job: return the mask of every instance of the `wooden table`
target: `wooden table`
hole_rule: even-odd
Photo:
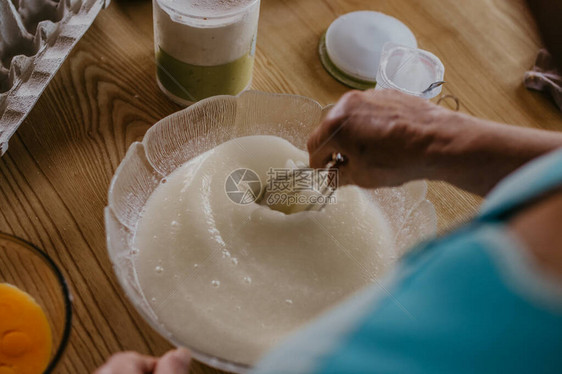
[[[171,347],[143,321],[125,298],[113,274],[106,251],[104,226],[102,216],[110,180],[131,142],[141,139],[146,130],[159,119],[180,109],[160,92],[155,82],[151,5],[147,0],[130,1],[114,0],[113,4],[101,14],[67,60],[11,142],[9,151],[0,161],[0,230],[26,239],[45,249],[63,269],[73,291],[75,317],[70,344],[58,369],[59,373],[89,373],[113,353],[123,350],[132,350],[159,355]],[[401,19],[414,31],[422,48],[432,51],[441,58],[446,68],[446,85],[443,92],[455,94],[462,102],[462,111],[478,116],[518,125],[562,130],[562,115],[543,94],[527,91],[522,85],[523,74],[532,64],[540,45],[534,25],[522,1],[508,0],[263,0],[253,88],[264,91],[293,93],[311,97],[323,104],[333,103],[348,89],[335,81],[324,71],[317,56],[317,44],[320,36],[336,17],[350,11],[364,9],[378,10]],[[440,229],[444,229],[474,214],[480,202],[478,198],[440,183],[431,183],[430,198],[438,209]],[[197,363],[194,372],[215,372]]]

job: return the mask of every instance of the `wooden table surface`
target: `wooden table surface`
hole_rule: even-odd
[[[70,343],[57,373],[89,373],[113,353],[123,350],[133,350],[159,356],[171,346],[144,322],[125,298],[113,274],[106,251],[104,226],[102,216],[110,180],[131,142],[139,140],[150,126],[160,119],[180,109],[160,92],[155,81],[151,4],[149,0],[127,1],[114,0],[110,7],[102,12],[64,64],[10,144],[9,152],[0,160],[0,230],[26,239],[46,250],[62,268],[73,291],[75,316]],[[317,56],[317,44],[321,35],[336,17],[350,11],[365,9],[378,10],[401,19],[414,31],[421,47],[431,51],[441,58],[446,68],[446,85],[443,92],[455,94],[462,102],[461,110],[470,114],[516,125],[562,130],[562,115],[543,94],[527,91],[522,84],[523,73],[532,65],[540,44],[533,22],[522,1],[504,0],[263,0],[262,5],[253,88],[262,91],[292,93],[311,97],[323,104],[333,103],[348,89],[335,81],[324,71]],[[431,183],[429,196],[436,206],[442,230],[474,214],[480,202],[478,198],[440,183]],[[196,363],[194,373],[214,371]]]

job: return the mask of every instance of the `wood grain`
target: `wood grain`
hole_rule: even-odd
[[[141,139],[146,130],[159,119],[180,109],[163,95],[156,86],[153,52],[151,3],[147,1],[116,1],[101,14],[67,60],[12,141],[8,152],[0,161],[0,230],[26,239],[46,250],[62,268],[73,290],[75,316],[70,345],[58,369],[59,373],[89,373],[113,353],[122,350],[132,350],[159,355],[171,347],[143,321],[125,298],[114,277],[106,251],[102,213],[110,180],[131,142]],[[532,64],[540,44],[531,19],[522,1],[502,0],[263,0],[262,5],[253,88],[264,91],[293,93],[311,97],[323,104],[333,103],[348,89],[335,81],[324,71],[317,57],[317,44],[320,36],[337,16],[353,10],[368,9],[383,11],[400,19],[410,26],[418,38],[420,46],[437,54],[445,62],[447,84],[444,91],[455,95],[461,100],[463,112],[514,125],[562,130],[562,118],[554,106],[543,94],[527,91],[522,85],[523,74]],[[432,182],[429,195],[438,210],[440,228],[444,230],[468,218],[476,212],[481,199],[441,183]],[[197,364],[194,373],[211,373],[216,371]]]

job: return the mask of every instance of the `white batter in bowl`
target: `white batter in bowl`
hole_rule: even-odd
[[[245,168],[255,171],[264,182],[269,168],[283,168],[289,159],[306,162],[308,155],[282,138],[270,136],[251,136],[230,140],[190,161],[170,174],[149,198],[137,227],[133,246],[138,252],[133,258],[141,289],[161,324],[178,340],[212,354],[226,359],[251,365],[280,339],[324,310],[377,278],[397,257],[392,230],[380,208],[360,188],[349,186],[337,190],[334,203],[319,212],[314,211],[286,214],[256,203],[238,204],[230,200],[225,191],[225,181],[234,170]]]
[[[287,215],[256,204],[236,205],[225,196],[225,179],[232,170],[245,167],[255,170],[261,177],[269,167],[285,167],[287,159],[306,162],[305,143],[308,135],[327,111],[312,100],[297,96],[247,92],[237,97],[223,96],[202,101],[159,122],[149,130],[142,143],[134,143],[118,169],[110,187],[106,219],[108,250],[118,278],[128,297],[147,321],[173,344],[190,347],[196,359],[223,370],[242,372],[282,336],[377,277],[411,244],[435,232],[435,214],[433,206],[425,199],[426,187],[423,181],[397,188],[366,191],[350,186],[336,191],[337,202],[320,212],[303,212]],[[249,137],[249,135],[272,135],[277,137]]]

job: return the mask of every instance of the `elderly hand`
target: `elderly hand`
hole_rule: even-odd
[[[474,193],[485,194],[504,177],[523,164],[562,145],[562,135],[558,133],[506,125],[480,119],[446,109],[423,99],[390,90],[351,91],[343,96],[309,138],[308,145],[311,167],[320,168],[324,167],[335,151],[346,157],[346,163],[339,167],[339,184],[354,184],[368,188],[399,185],[415,179],[432,179],[446,181]]]
[[[339,152],[345,155],[347,162],[340,170],[340,181],[344,184],[356,184],[363,187],[395,186],[413,179],[428,177],[433,166],[428,156],[429,146],[433,140],[437,121],[445,121],[449,115],[448,111],[425,100],[392,90],[372,91],[351,91],[344,95],[330,112],[318,129],[313,133],[308,142],[311,167],[322,168],[331,157],[333,152]]]
[[[114,355],[102,366],[93,374],[187,374],[189,371],[189,367],[191,359],[189,350],[182,348],[176,350],[170,351],[160,358],[145,356],[135,352],[122,352]]]

